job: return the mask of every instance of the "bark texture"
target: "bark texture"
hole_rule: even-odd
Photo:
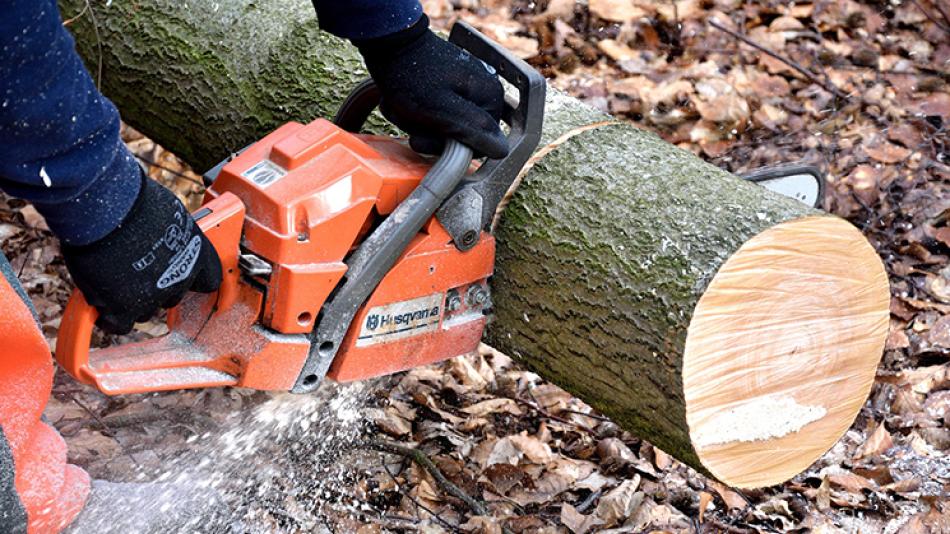
[[[529,170],[502,217],[497,232],[499,245],[494,290],[496,313],[487,341],[616,420],[622,427],[648,439],[686,463],[704,471],[689,439],[682,388],[682,353],[693,308],[721,264],[748,239],[773,225],[818,212],[740,180],[650,134],[619,123],[567,96],[550,91],[541,156]],[[330,117],[347,90],[366,74],[352,46],[318,31],[309,1],[297,0],[219,0],[215,2],[148,0],[105,3],[93,0],[91,13],[81,15],[69,25],[94,76],[101,70],[102,91],[116,102],[125,120],[202,171],[288,120],[308,121],[317,116]],[[60,0],[65,19],[79,14],[86,5],[83,0]]]

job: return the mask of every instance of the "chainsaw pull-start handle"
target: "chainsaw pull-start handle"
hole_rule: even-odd
[[[245,211],[243,203],[232,193],[226,193],[206,204],[193,215],[198,226],[207,237],[219,255],[222,267],[222,283],[217,293],[216,308],[224,309],[233,304],[237,297],[239,274],[238,264],[240,240]],[[90,347],[93,329],[98,316],[96,308],[89,304],[78,289],[74,289],[64,311],[56,343],[55,358],[66,372],[81,382],[96,386],[95,371],[90,365]]]

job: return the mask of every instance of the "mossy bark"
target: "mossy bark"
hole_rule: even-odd
[[[555,91],[550,91],[541,146],[560,142],[531,168],[505,211],[497,231],[499,246],[494,284],[495,316],[487,341],[613,418],[616,422],[698,469],[702,468],[689,439],[682,388],[682,355],[688,326],[694,306],[721,264],[753,235],[784,221],[815,213],[804,206],[744,182],[649,134],[626,125],[610,123],[584,130],[611,118]],[[319,31],[307,0],[219,0],[212,3],[165,0],[116,1],[109,5],[93,0],[92,10],[70,24],[92,73],[101,72],[102,91],[116,102],[126,121],[201,170],[285,122],[331,116],[349,88],[366,74],[351,46]],[[81,0],[60,0],[65,18],[79,14],[86,3]]]

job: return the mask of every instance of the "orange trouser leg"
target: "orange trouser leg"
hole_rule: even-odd
[[[0,509],[0,532],[58,533],[80,512],[89,492],[89,476],[78,467],[67,464],[65,442],[54,429],[40,420],[52,388],[53,366],[49,348],[36,322],[30,307],[5,258],[0,253],[0,431]]]

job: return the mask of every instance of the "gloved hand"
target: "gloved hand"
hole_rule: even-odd
[[[134,323],[147,320],[161,307],[168,308],[177,304],[188,291],[213,292],[221,283],[221,265],[217,253],[177,197],[162,186],[144,176],[139,195],[129,213],[118,227],[102,239],[83,246],[62,245],[62,250],[67,267],[75,283],[90,304],[98,308],[99,316],[96,325],[108,332],[120,334],[130,331]]]
[[[495,159],[504,157],[508,152],[507,141],[499,126],[504,104],[504,90],[493,69],[461,48],[440,38],[428,29],[428,19],[424,14],[418,23],[407,29],[381,38],[354,41],[382,95],[380,110],[386,118],[410,135],[410,146],[418,152],[432,154],[441,152],[446,138],[456,139],[472,148],[476,154]]]

